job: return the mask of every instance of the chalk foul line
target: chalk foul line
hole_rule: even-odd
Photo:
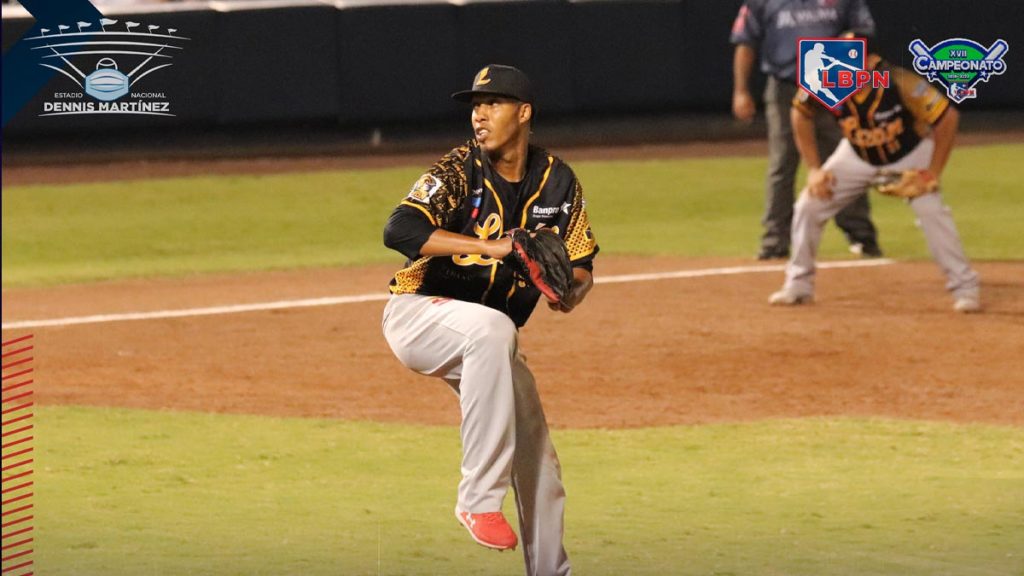
[[[11,321],[2,324],[2,330],[54,327],[112,322],[180,318],[240,313],[361,303],[387,300],[391,295],[382,293],[280,301],[159,311],[118,313],[36,320]],[[683,270],[668,272],[603,276],[595,278],[595,284],[611,284],[730,275],[784,271],[785,264],[759,265]],[[873,259],[850,261],[824,262],[818,264],[819,269],[828,269],[872,267],[893,264],[893,259]]]

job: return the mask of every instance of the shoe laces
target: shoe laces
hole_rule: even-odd
[[[478,520],[483,524],[500,524],[507,523],[504,518],[503,514],[500,512],[492,512],[490,513],[481,513],[477,514],[471,513],[467,513],[467,519],[471,526],[474,526]]]

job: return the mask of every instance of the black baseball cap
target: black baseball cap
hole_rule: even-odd
[[[524,72],[512,66],[492,64],[481,69],[475,77],[471,89],[454,93],[450,96],[454,99],[463,102],[470,102],[474,95],[482,94],[509,97],[528,103],[533,103],[533,94],[530,80]]]

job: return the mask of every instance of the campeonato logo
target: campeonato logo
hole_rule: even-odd
[[[836,109],[860,89],[865,86],[889,88],[889,72],[865,71],[866,52],[867,52],[865,39],[835,38],[801,38],[797,40],[798,48],[797,74],[799,87],[831,110]]]
[[[59,24],[56,31],[41,27],[40,35],[26,38],[34,52],[38,53],[40,66],[57,71],[78,88],[53,92],[53,98],[44,101],[41,116],[55,116],[101,114],[120,114],[173,116],[170,103],[162,90],[140,82],[154,72],[171,66],[174,57],[189,38],[178,35],[175,28],[162,29],[157,25],[144,25],[137,22],[101,18],[97,23],[78,21],[73,32],[71,25]],[[94,26],[100,30],[90,31]]]
[[[1007,66],[1002,57],[1008,51],[1008,44],[1000,38],[987,48],[975,41],[963,38],[952,38],[940,42],[929,48],[919,39],[915,39],[909,46],[909,50],[914,56],[913,65],[915,70],[932,82],[936,82],[945,87],[949,98],[955,102],[960,103],[964,100],[977,97],[977,84],[983,81],[987,82],[992,76],[1004,74]]]

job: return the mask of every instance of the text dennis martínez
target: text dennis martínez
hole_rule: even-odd
[[[127,101],[125,102],[45,102],[43,106],[43,112],[157,112],[170,113],[170,102]]]

